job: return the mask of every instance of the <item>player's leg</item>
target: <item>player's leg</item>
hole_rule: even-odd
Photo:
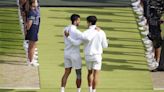
[[[61,92],[64,92],[66,86],[67,80],[71,72],[72,67],[72,63],[69,57],[68,59],[67,56],[64,56],[64,64],[65,70],[61,80]]]
[[[82,77],[81,73],[81,69],[76,69],[76,77],[77,75],[76,82],[77,88],[77,92],[81,92],[81,83],[82,79],[81,75]]]
[[[154,51],[156,63],[155,62],[155,67],[156,69],[152,70],[152,72],[158,71],[157,70],[158,65],[159,67],[159,63],[161,54],[161,49],[162,41],[161,32],[160,31],[156,31],[155,37],[153,41],[154,48],[155,50]]]
[[[64,92],[65,87],[67,82],[67,80],[71,72],[71,69],[73,68],[65,68],[65,71],[61,81],[61,92]]]
[[[34,54],[36,46],[36,41],[29,41],[28,55],[28,56],[30,63],[29,64],[34,66],[38,66],[40,65],[36,62],[35,62],[34,58]]]
[[[93,70],[93,76],[92,89],[93,91],[91,92],[96,92],[96,87],[98,83],[99,75],[99,70]]]
[[[32,62],[34,54],[34,53],[36,46],[36,42],[34,41],[29,41],[28,56],[28,57],[30,61],[31,62]]]
[[[158,63],[160,59],[161,48],[155,48],[155,58]]]
[[[65,87],[67,82],[68,76],[70,75],[71,71],[72,68],[65,68],[65,70],[64,74],[62,78],[62,82],[61,87]]]
[[[81,73],[82,75],[81,71],[82,67],[82,62],[81,58],[80,53],[75,53],[77,54],[72,54],[71,57],[72,65],[76,70],[75,69],[76,75],[76,80],[77,92],[81,92],[81,84],[82,80]]]
[[[99,56],[94,56],[98,59],[94,62],[93,63],[93,75],[92,88],[92,92],[96,92],[96,88],[98,83],[99,77],[99,73],[101,69],[102,64],[102,60],[101,62],[102,58],[99,54]]]
[[[93,77],[92,79],[93,75],[92,66],[92,61],[87,61],[86,59],[86,64],[88,71],[87,78],[88,84],[88,88],[89,92],[92,92],[92,83]]]
[[[93,77],[92,79],[93,71],[92,70],[88,70],[87,80],[88,82],[89,92],[92,92],[92,85]]]
[[[159,25],[159,29],[156,33],[156,37],[154,42],[155,44],[155,57],[157,62],[159,62],[160,58],[161,51],[162,39],[160,28],[160,27]]]

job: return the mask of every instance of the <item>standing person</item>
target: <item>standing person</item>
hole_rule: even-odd
[[[40,12],[38,8],[38,4],[37,2],[39,1],[35,0],[29,0],[30,10],[28,14],[27,21],[27,25],[26,23],[27,27],[26,26],[27,30],[27,33],[25,39],[25,40],[29,40],[28,53],[29,65],[38,66],[39,66],[39,65],[34,58],[34,54],[36,46],[36,42],[38,41],[38,35],[40,23]]]
[[[19,8],[18,12],[19,10],[19,18],[21,29],[24,39],[23,46],[26,52],[26,57],[27,59],[26,63],[28,60],[28,40],[25,40],[25,37],[27,33],[26,25],[27,19],[27,15],[29,11],[29,0],[18,0],[19,2],[18,1],[19,5],[18,10]]]
[[[19,0],[19,4],[22,18],[23,20],[20,21],[23,22],[23,26],[22,30],[24,37],[27,33],[26,24],[27,20],[27,16],[29,11],[29,0]]]
[[[150,0],[149,5],[150,5],[149,8],[149,14],[150,15],[148,18],[149,29],[149,33],[148,36],[150,40],[152,40],[154,51],[154,58],[155,58],[154,62],[156,62],[156,68],[157,68],[159,64],[161,51],[162,39],[161,34],[160,19],[162,15],[161,9],[163,8],[160,6],[159,5],[163,2],[161,1],[154,1]],[[157,69],[153,69],[155,70],[152,70],[152,72],[157,71]]]
[[[157,69],[158,71],[164,71],[164,34],[161,34],[162,35],[162,46],[161,47],[160,61],[159,61],[159,65]],[[164,27],[164,20],[163,20],[164,17],[161,18],[161,28],[163,28]],[[162,31],[163,31],[163,30]],[[162,32],[163,33],[163,32]]]
[[[103,52],[103,48],[107,48],[108,47],[108,43],[106,38],[106,34],[101,30],[97,30],[96,24],[97,20],[96,16],[88,16],[87,19],[88,29],[82,34],[80,36],[81,39],[77,40],[72,39],[72,38],[73,37],[69,36],[69,32],[65,32],[66,37],[68,37],[68,39],[73,45],[77,46],[81,44],[83,41],[84,45],[84,50],[86,63],[88,71],[88,75],[87,78],[88,82],[89,92],[96,92],[96,85],[97,87],[99,73],[101,69],[102,63],[102,56],[101,56]],[[87,41],[86,39],[87,37]]]
[[[71,69],[74,68],[75,68],[76,72],[76,76],[77,76],[76,80],[77,92],[81,92],[81,79],[82,81],[81,76],[81,72],[82,62],[80,54],[80,47],[78,46],[71,45],[73,44],[64,36],[65,49],[64,50],[64,61],[65,71],[61,81],[61,92],[65,92],[66,82],[67,84],[67,79],[69,76],[71,72]],[[72,24],[68,26],[63,30],[68,31],[70,32],[70,36],[74,39],[76,39],[74,40],[78,39],[78,34],[81,33],[77,28],[78,25],[79,27],[80,21],[80,16],[77,14],[73,14],[70,19],[71,19]]]

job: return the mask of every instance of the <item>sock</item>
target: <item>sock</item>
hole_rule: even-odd
[[[77,88],[77,92],[81,92],[81,88]]]
[[[92,87],[90,85],[89,90],[89,92],[92,92]]]
[[[65,88],[63,87],[61,87],[61,92],[64,92]]]
[[[92,92],[96,92],[96,89],[93,89]]]

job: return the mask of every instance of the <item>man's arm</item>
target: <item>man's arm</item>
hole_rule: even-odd
[[[98,31],[97,30],[93,30],[96,32],[90,32],[86,31],[82,33],[81,38],[82,40],[86,41],[90,41],[94,38]]]
[[[64,33],[68,40],[75,46],[79,46],[82,42],[82,40],[81,39],[77,40],[72,39],[69,35],[69,31],[65,30]]]
[[[83,41],[79,39],[80,40],[76,40],[72,39],[69,35],[68,37],[68,40],[75,46],[79,46]]]
[[[109,41],[107,40],[106,35],[103,31],[103,35],[102,46],[103,48],[107,48],[108,46]]]
[[[32,25],[32,20],[28,20],[26,26],[26,27],[28,31],[31,27]]]

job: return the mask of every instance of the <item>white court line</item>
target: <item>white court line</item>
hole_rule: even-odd
[[[0,87],[0,89],[36,89],[34,90],[39,89],[40,89],[40,87]]]
[[[164,90],[164,88],[152,88],[155,90]]]

